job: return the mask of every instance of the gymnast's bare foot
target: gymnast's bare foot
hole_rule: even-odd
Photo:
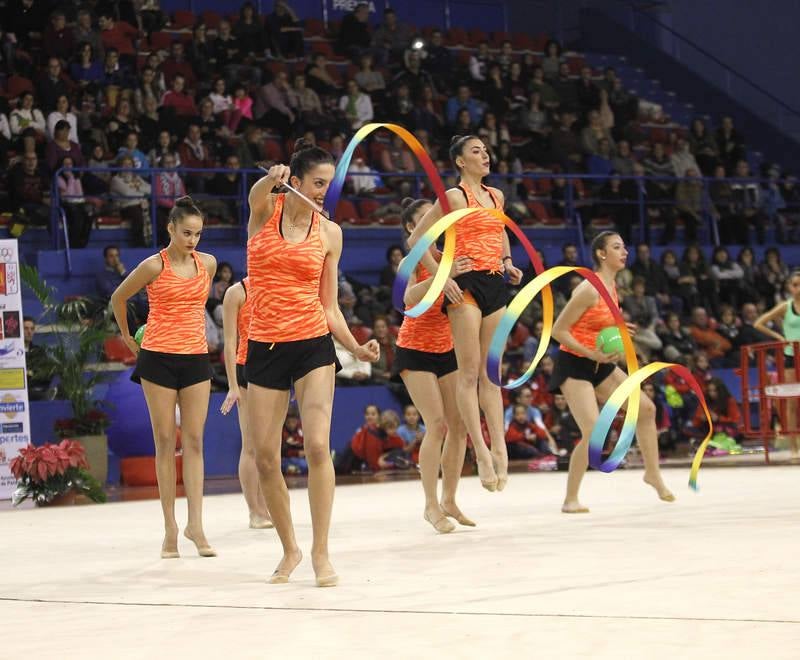
[[[440,505],[442,511],[445,515],[454,519],[461,525],[466,526],[475,527],[476,523],[464,515],[454,501],[445,501],[443,500]]]
[[[663,482],[663,481],[659,473],[653,476],[645,474],[642,480],[656,490],[660,499],[666,502],[673,502],[676,498]]]
[[[573,514],[589,513],[589,508],[584,506],[576,499],[574,500],[566,500],[562,506],[562,513]]]
[[[280,584],[287,583],[291,574],[298,565],[302,559],[302,554],[298,548],[285,554],[278,566],[268,581],[271,584]]]
[[[316,585],[319,587],[332,587],[338,585],[338,576],[327,555],[312,555],[312,565],[316,578]]]
[[[254,529],[265,529],[274,528],[274,524],[269,516],[261,516],[257,514],[250,514],[249,524],[249,528]]]
[[[171,559],[180,557],[177,544],[178,538],[178,529],[176,525],[175,527],[166,527],[164,539],[162,544],[161,557],[163,559]]]
[[[209,544],[202,530],[191,530],[188,526],[184,531],[184,536],[195,544],[199,555],[202,557],[214,557],[218,555]]]
[[[504,451],[496,453],[492,451],[492,460],[497,476],[497,483],[496,487],[497,491],[503,491],[508,481],[508,454]],[[503,446],[502,450],[505,450],[505,446]]]

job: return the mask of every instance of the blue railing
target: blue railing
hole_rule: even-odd
[[[608,217],[615,225],[619,220],[612,207],[635,207],[631,223],[638,230],[630,239],[644,241],[648,239],[651,227],[648,218],[648,209],[676,208],[675,197],[659,198],[646,194],[646,183],[668,183],[675,186],[685,179],[675,177],[627,176],[587,174],[562,174],[547,172],[500,175],[494,174],[487,178],[487,183],[506,191],[506,212],[517,218],[522,225],[532,225],[539,221],[554,218],[563,221],[563,227],[570,231],[583,256],[587,256],[585,241],[592,220]],[[123,168],[72,168],[73,173],[111,174],[128,171],[150,182],[150,191],[148,195],[128,197],[105,193],[99,197],[108,202],[123,199],[147,199],[149,203],[149,218],[153,247],[157,247],[158,233],[157,201],[163,198],[156,185],[158,175],[163,172],[193,175],[239,174],[239,196],[225,197],[189,192],[200,205],[209,200],[227,200],[235,203],[238,214],[238,223],[243,241],[247,220],[247,198],[250,185],[264,174],[261,170],[251,169],[246,170],[179,168],[170,170],[162,168],[127,170]],[[698,233],[714,245],[720,244],[719,227],[715,215],[710,187],[715,184],[730,184],[757,185],[762,202],[766,186],[776,186],[775,180],[752,178],[739,179],[735,178],[719,179],[698,177],[693,179],[702,185],[701,206],[699,210]],[[426,189],[427,175],[422,172],[370,172],[349,174],[348,179],[355,177],[377,177],[395,187],[395,191],[374,196],[368,193],[352,194],[346,198],[357,202],[370,199],[386,203],[399,201],[399,186],[406,183],[409,189],[402,193],[417,197],[432,194],[429,185]],[[63,170],[59,169],[53,179],[51,225],[54,249],[65,248],[68,272],[71,271],[71,249],[69,245],[63,204],[66,200],[60,193],[55,180]],[[613,178],[633,189],[633,194],[623,199],[602,199],[602,186]],[[767,209],[761,206],[746,206],[759,209],[767,224],[776,224],[778,214],[776,209]],[[563,180],[563,197],[555,198],[550,193],[559,180]],[[453,172],[443,172],[446,182],[454,176]],[[742,200],[730,198],[731,203],[742,204]],[[800,208],[786,210],[800,215]]]

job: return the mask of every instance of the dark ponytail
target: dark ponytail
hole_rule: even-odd
[[[401,217],[401,224],[406,239],[411,233],[407,226],[413,221],[414,216],[420,208],[426,204],[430,204],[429,200],[423,199],[416,199],[409,197],[405,197],[401,203],[402,210]]]
[[[457,157],[463,155],[463,151],[468,141],[473,139],[482,140],[478,135],[454,135],[451,140],[449,150],[449,154],[452,164],[455,169],[461,171],[456,162]]]
[[[304,138],[300,138],[295,142],[294,151],[290,160],[290,176],[294,176],[301,180],[312,169],[318,165],[323,164],[335,164],[333,156],[327,151],[315,145],[310,141]]]
[[[200,218],[202,222],[206,222],[203,212],[197,206],[189,195],[176,199],[174,205],[169,214],[168,221],[173,224],[176,225],[187,217],[192,216],[196,216]]]

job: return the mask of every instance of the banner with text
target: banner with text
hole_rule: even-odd
[[[29,405],[26,374],[26,358],[23,331],[23,318],[18,243],[16,239],[0,240],[0,499],[9,499],[17,483],[9,469],[9,464],[30,441]]]

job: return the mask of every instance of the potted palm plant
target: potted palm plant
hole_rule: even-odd
[[[106,378],[106,372],[89,368],[102,362],[104,342],[111,333],[110,314],[106,308],[98,309],[96,302],[87,297],[78,297],[62,302],[55,301],[55,290],[42,279],[36,268],[25,264],[20,264],[20,279],[34,294],[44,308],[40,320],[51,324],[56,341],[44,347],[45,358],[39,368],[41,374],[59,379],[56,396],[71,402],[72,418],[57,420],[54,431],[61,438],[71,438],[84,446],[90,474],[102,484],[106,483],[108,468],[108,444],[105,432],[111,421],[102,409],[103,403],[95,397],[95,387]]]

